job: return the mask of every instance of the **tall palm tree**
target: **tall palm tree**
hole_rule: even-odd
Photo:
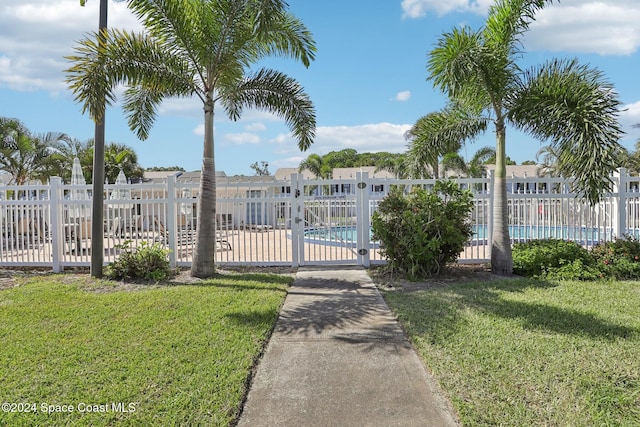
[[[620,103],[614,90],[599,71],[580,64],[575,60],[554,60],[528,70],[522,70],[516,62],[520,57],[521,37],[527,30],[537,11],[554,1],[550,0],[498,0],[490,7],[485,26],[475,31],[467,27],[456,28],[440,37],[436,46],[429,54],[427,69],[433,85],[448,96],[454,108],[463,111],[480,124],[493,124],[496,135],[496,157],[493,228],[491,259],[492,272],[505,275],[511,274],[513,265],[508,228],[508,209],[506,195],[506,126],[509,124],[542,140],[548,140],[560,152],[559,161],[564,171],[577,178],[577,190],[591,203],[598,200],[603,189],[612,183],[610,175],[615,166],[615,160],[620,149],[619,139],[622,133],[618,121]],[[477,136],[478,132],[470,132],[465,137],[470,138]]]
[[[102,110],[102,114],[96,115],[93,117],[95,124],[94,139],[95,143],[93,155],[92,176],[92,186],[93,190],[92,205],[92,236],[103,236],[103,223],[104,219],[103,200],[100,195],[104,194],[104,156],[105,134],[105,120],[104,113],[105,105],[107,101],[105,93],[100,93],[95,101],[99,105],[98,109]],[[98,278],[102,277],[102,270],[104,259],[104,255],[103,251],[104,247],[103,239],[96,237],[92,242],[91,263],[90,271],[92,276]],[[96,39],[101,52],[104,51],[108,17],[108,0],[100,0],[99,7],[99,27]],[[80,6],[84,7],[87,0],[80,0]],[[101,54],[96,58],[98,62],[102,62]]]
[[[128,6],[143,22],[147,32],[142,34],[113,30],[107,32],[104,50],[92,39],[84,39],[76,49],[76,55],[68,58],[74,63],[68,71],[67,81],[78,100],[94,119],[103,117],[105,107],[101,100],[114,101],[114,88],[121,83],[127,86],[124,97],[124,108],[130,126],[142,140],[147,138],[160,102],[167,97],[198,97],[203,104],[205,125],[202,169],[199,196],[196,244],[191,271],[195,277],[207,277],[215,274],[214,256],[215,250],[216,194],[213,123],[215,106],[220,105],[231,119],[238,120],[244,108],[258,108],[270,111],[284,118],[297,140],[299,149],[306,150],[312,142],[315,132],[315,110],[304,90],[296,81],[280,72],[263,68],[251,73],[249,68],[265,57],[276,55],[292,57],[308,66],[315,56],[315,44],[311,34],[301,22],[287,11],[285,2],[281,0],[165,0],[160,2],[151,0],[130,0]]]

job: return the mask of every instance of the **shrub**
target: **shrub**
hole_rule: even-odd
[[[592,254],[600,271],[607,277],[618,279],[636,279],[640,278],[640,242],[637,238],[627,235],[622,239],[617,239],[613,241],[601,243],[593,247]]]
[[[602,276],[597,268],[594,259],[587,249],[575,242],[555,239],[544,239],[542,240],[532,240],[527,242],[515,243],[512,250],[513,260],[513,272],[522,276],[554,279],[573,280],[593,280]]]
[[[468,219],[473,205],[471,192],[462,189],[453,181],[437,181],[430,192],[420,188],[413,189],[410,194],[404,195],[401,189],[395,188],[382,200],[372,218],[373,237],[381,242],[381,252],[388,262],[387,266],[392,272],[400,274],[412,280],[436,273],[446,264],[455,261],[472,235],[472,229]]]
[[[158,244],[149,245],[148,243],[143,241],[140,246],[134,248],[131,241],[127,241],[122,245],[117,246],[122,251],[116,261],[109,264],[105,270],[105,277],[116,280],[139,279],[157,281],[169,278],[173,273],[170,267],[168,256],[169,251]]]

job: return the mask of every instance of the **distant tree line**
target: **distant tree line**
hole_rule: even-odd
[[[416,153],[415,145],[410,145],[409,151],[402,153],[376,152],[359,153],[353,149],[346,149],[330,152],[325,155],[311,154],[299,164],[299,171],[306,170],[318,178],[330,178],[334,168],[342,168],[372,166],[378,171],[387,170],[399,178],[441,178],[453,176],[476,177],[481,177],[486,174],[487,166],[495,164],[495,150],[490,147],[482,147],[472,155],[471,159],[467,160],[457,151],[447,151],[430,155],[437,159],[437,163],[420,162],[416,159],[428,157],[423,154]],[[539,165],[539,175],[544,176],[568,176],[559,166],[558,156],[561,155],[551,146],[542,146],[536,154],[536,159],[523,161],[520,165]],[[632,175],[640,175],[640,139],[635,145],[635,150],[622,150],[618,159],[617,166],[627,168]],[[506,165],[518,164],[506,155]],[[409,133],[405,136],[410,140],[414,137]]]
[[[495,150],[485,147],[479,150],[470,161],[466,162],[461,155],[455,152],[448,152],[439,157],[438,163],[440,167],[436,170],[430,165],[424,165],[423,169],[418,169],[413,166],[411,160],[411,153],[368,152],[360,153],[353,149],[346,149],[330,152],[325,155],[311,154],[299,164],[299,171],[307,170],[317,178],[330,178],[334,168],[344,168],[372,166],[378,171],[386,170],[400,178],[414,178],[418,177],[431,178],[437,175],[438,177],[454,175],[461,175],[477,177],[482,176],[486,169],[485,165],[493,163],[495,157]],[[508,164],[516,164],[513,160],[508,159]],[[530,164],[536,163],[530,160]]]

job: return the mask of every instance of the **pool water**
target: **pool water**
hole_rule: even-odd
[[[606,238],[610,240],[613,234],[612,230],[605,230],[576,226],[541,226],[535,225],[527,226],[523,225],[521,226],[509,226],[509,231],[510,237],[514,240],[526,240],[550,238],[588,242],[595,242],[600,241]],[[305,231],[305,239],[310,240],[314,240],[340,242],[355,242],[357,239],[356,226],[337,226],[337,227],[309,229]],[[482,225],[480,226],[473,226],[473,236],[471,240],[476,242],[481,241],[486,241],[488,237],[488,230],[487,226]],[[369,235],[372,241],[372,231],[370,230]]]

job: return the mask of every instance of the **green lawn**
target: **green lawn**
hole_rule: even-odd
[[[249,374],[274,324],[288,286],[294,281],[291,277],[261,274],[235,274],[193,285],[137,286],[132,289],[122,289],[114,282],[94,282],[86,277],[74,279],[64,275],[49,275],[30,279],[21,286],[0,291],[0,402],[16,403],[9,410],[30,410],[31,413],[6,412],[6,406],[0,413],[0,425],[22,426],[105,425],[182,425],[225,426],[234,421],[246,390]],[[74,412],[44,412],[70,410]]]
[[[414,291],[393,290],[384,292],[388,304],[398,316],[426,363],[447,393],[465,426],[640,426],[640,282],[551,282],[512,279],[454,285]]]

